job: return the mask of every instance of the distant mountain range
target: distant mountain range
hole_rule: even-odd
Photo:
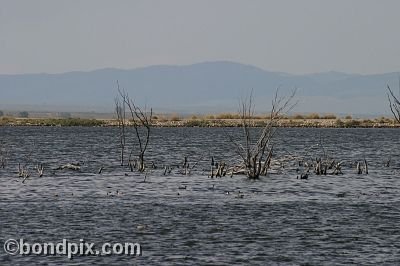
[[[70,111],[113,111],[114,99],[117,94],[117,82],[140,104],[150,106],[157,112],[209,113],[213,112],[236,111],[239,100],[247,95],[252,89],[258,111],[263,112],[268,110],[276,88],[280,88],[280,93],[288,95],[293,88],[298,88],[296,98],[299,102],[294,111],[301,112],[325,112],[367,114],[384,114],[389,112],[386,94],[386,87],[388,83],[397,91],[399,73],[390,73],[371,75],[348,74],[337,72],[331,72],[302,75],[295,75],[277,72],[271,72],[252,66],[232,62],[218,61],[179,66],[160,65],[129,70],[115,69],[110,68],[84,72],[77,71],[59,74],[34,74],[0,75],[0,109],[24,108],[43,111],[47,110]]]

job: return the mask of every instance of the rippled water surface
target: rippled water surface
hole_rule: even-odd
[[[24,239],[29,242],[61,242],[63,238],[79,243],[80,239],[100,245],[105,242],[137,242],[141,244],[143,255],[139,257],[123,256],[80,256],[70,260],[64,256],[10,256],[0,249],[0,265],[109,264],[124,265],[303,265],[400,264],[400,163],[399,159],[400,137],[398,129],[279,129],[274,142],[275,158],[286,158],[283,165],[274,164],[274,171],[257,181],[249,181],[243,176],[226,177],[214,179],[208,178],[211,156],[231,164],[239,161],[226,135],[240,135],[241,129],[201,128],[154,128],[147,157],[147,162],[154,162],[156,169],[149,169],[144,183],[144,175],[119,166],[117,128],[52,128],[30,127],[22,128],[0,127],[0,139],[3,148],[9,151],[8,165],[0,171],[0,244],[9,238]],[[331,158],[344,162],[343,175],[318,176],[311,174],[308,180],[296,180],[297,156],[311,158],[322,156],[324,150]],[[28,162],[32,175],[23,184],[17,174],[18,163]],[[365,159],[369,162],[369,174],[357,175],[354,164]],[[193,169],[191,175],[183,175],[178,167],[186,156]],[[81,171],[55,170],[61,165],[76,162],[81,164]],[[39,178],[33,167],[38,163],[43,163],[45,167],[44,176]],[[174,168],[170,174],[163,175],[163,165],[169,165]],[[236,197],[240,190],[244,198]],[[390,159],[389,168],[383,163]],[[103,167],[102,173],[98,174],[99,167]]]

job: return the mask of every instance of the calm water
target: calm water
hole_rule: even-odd
[[[399,154],[400,144],[399,129],[279,129],[275,144],[276,157],[287,156],[284,165],[274,164],[274,172],[258,181],[249,181],[243,176],[226,177],[213,179],[207,177],[211,156],[232,164],[238,160],[225,134],[241,134],[240,129],[200,128],[170,128],[154,129],[147,158],[159,168],[149,170],[145,183],[143,175],[119,166],[117,130],[113,128],[19,128],[0,127],[0,140],[10,153],[10,159],[6,169],[0,169],[0,265],[108,264],[125,265],[302,265],[400,264],[400,162]],[[97,247],[106,242],[137,242],[141,244],[143,254],[140,258],[122,255],[102,256],[80,256],[70,260],[64,256],[7,256],[2,247],[5,239],[24,239],[30,243],[41,242],[61,242],[63,238],[79,243],[80,239],[95,243]],[[296,180],[297,156],[312,158],[321,156],[323,152],[320,144],[331,158],[344,161],[343,176],[310,176],[308,180]],[[175,168],[164,177],[162,167],[166,165],[181,165],[186,155],[192,166],[197,163],[189,176],[180,174],[180,169]],[[29,157],[32,176],[23,184],[16,174],[18,162],[26,162]],[[369,175],[355,175],[354,162],[365,159],[369,162]],[[80,161],[82,171],[55,170],[59,165]],[[45,166],[44,176],[39,178],[32,168],[42,162]],[[390,167],[384,166],[384,161],[391,158]],[[239,190],[244,194],[243,198],[236,197]],[[99,167],[104,167],[102,174],[97,174]],[[186,184],[187,190],[177,189]],[[107,196],[110,191],[114,196]]]

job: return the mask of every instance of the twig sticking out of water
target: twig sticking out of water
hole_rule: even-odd
[[[42,177],[44,172],[44,168],[43,164],[38,164],[36,167],[39,177]]]

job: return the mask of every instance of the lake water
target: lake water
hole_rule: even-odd
[[[279,129],[274,142],[275,158],[286,158],[284,165],[273,164],[274,171],[257,181],[250,181],[244,176],[208,178],[211,158],[231,164],[240,161],[227,137],[227,133],[239,137],[242,129],[234,128],[154,128],[146,161],[155,163],[157,169],[149,169],[144,183],[144,175],[119,166],[118,135],[116,128],[0,127],[0,140],[10,153],[8,166],[0,171],[0,265],[80,265],[84,264],[123,265],[346,265],[400,264],[400,129]],[[101,256],[78,256],[70,260],[65,256],[23,255],[10,256],[4,253],[2,245],[9,238],[25,240],[30,243],[60,242],[64,239],[79,243],[80,239],[95,243],[97,247],[106,242],[136,242],[141,244],[143,254],[139,257],[121,255]],[[343,175],[318,176],[311,174],[308,180],[297,180],[298,156],[311,159],[322,156],[324,150],[331,158],[344,162]],[[28,162],[32,175],[23,184],[17,174],[18,163]],[[355,162],[365,158],[369,166],[369,174],[356,175]],[[193,167],[191,175],[182,175],[176,166],[182,164],[185,156]],[[80,162],[81,171],[55,170],[59,165]],[[43,163],[45,167],[44,176],[39,178],[33,167],[38,163]],[[171,174],[163,175],[163,165],[173,166]],[[390,159],[389,168],[383,163]],[[103,167],[102,173],[98,174],[99,167]],[[237,197],[240,190],[242,197]]]

